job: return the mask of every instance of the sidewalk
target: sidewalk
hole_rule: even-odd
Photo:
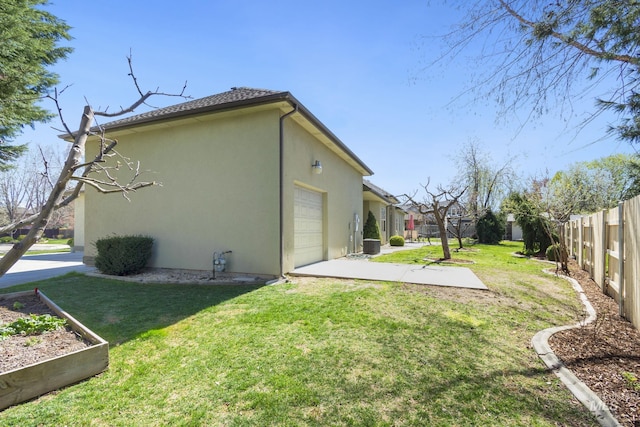
[[[29,282],[43,280],[68,273],[72,271],[85,272],[93,271],[93,267],[86,266],[82,262],[83,252],[78,252],[70,253],[57,253],[34,255],[25,255],[2,277],[0,277],[0,288],[4,288]],[[0,248],[0,253],[6,253],[6,251],[2,252],[2,248]]]

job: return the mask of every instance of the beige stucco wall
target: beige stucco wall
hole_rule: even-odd
[[[85,242],[85,235],[84,231],[85,227],[85,217],[84,204],[85,202],[84,191],[81,191],[78,196],[74,203],[74,247],[71,249],[78,251],[84,251]]]
[[[362,216],[362,175],[302,127],[292,118],[286,118],[284,124],[284,144],[285,148],[284,165],[284,224],[293,224],[294,200],[294,186],[298,185],[323,193],[325,242],[324,243],[324,259],[331,259],[344,256],[353,251],[355,234],[358,241],[354,243],[358,251],[361,244]],[[294,268],[294,227],[286,227],[284,235],[285,254],[283,263],[285,273]],[[319,160],[323,167],[323,174],[313,174],[311,166],[315,160]],[[354,233],[354,218],[357,214],[360,219],[359,233]]]
[[[278,137],[279,109],[216,115],[195,120],[190,119],[177,124],[147,127],[135,133],[122,132],[111,136],[120,140],[116,150],[132,159],[142,159],[142,169],[154,171],[143,175],[142,180],[155,180],[162,183],[161,187],[146,188],[129,194],[130,202],[119,195],[101,195],[89,188],[86,192],[86,243],[85,256],[95,256],[95,249],[91,243],[104,236],[130,234],[144,234],[155,238],[151,267],[211,270],[213,251],[233,250],[228,259],[229,270],[236,273],[278,274],[279,259],[278,178]],[[96,152],[96,143],[87,146],[87,158],[92,158]]]
[[[145,188],[129,195],[130,203],[120,195],[100,195],[90,188],[86,192],[86,257],[96,256],[92,242],[107,235],[144,234],[155,238],[151,267],[211,270],[213,251],[233,250],[228,259],[229,272],[278,275],[280,271],[279,204],[279,133],[280,116],[285,112],[275,105],[271,108],[264,107],[183,120],[178,123],[150,126],[113,135],[119,142],[117,149],[125,156],[142,160],[142,169],[154,171],[143,175],[142,179],[160,181],[163,187]],[[284,171],[283,192],[284,246],[283,273],[294,269],[294,187],[298,185],[323,193],[324,211],[324,260],[346,255],[354,249],[353,235],[356,234],[355,250],[360,251],[362,229],[365,219],[362,212],[362,175],[299,123],[301,116],[295,115],[284,120]],[[319,159],[324,167],[321,175],[312,174],[311,164]],[[96,152],[96,143],[87,147],[87,157],[92,158]],[[354,215],[361,219],[359,231],[354,233]]]

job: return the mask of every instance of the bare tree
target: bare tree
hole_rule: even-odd
[[[512,166],[516,158],[510,157],[504,161],[499,163],[495,161],[483,150],[478,141],[468,141],[455,159],[458,168],[459,178],[469,189],[464,199],[464,203],[469,216],[473,219],[474,223],[489,210],[497,211],[502,198],[507,194],[512,183],[516,181],[515,172]]]
[[[0,233],[6,233],[27,225],[31,226],[30,230],[23,240],[13,246],[10,251],[0,259],[0,277],[6,273],[26,252],[29,248],[41,238],[54,212],[68,205],[77,198],[83,185],[89,185],[101,193],[121,193],[125,198],[129,192],[160,184],[154,181],[140,181],[141,172],[140,163],[122,156],[115,150],[118,140],[108,139],[101,125],[93,126],[96,116],[107,117],[116,117],[132,112],[147,101],[151,97],[156,95],[185,97],[186,82],[179,94],[162,93],[158,90],[142,92],[133,71],[131,55],[128,60],[131,78],[139,96],[137,100],[128,107],[112,113],[106,111],[94,111],[90,105],[85,106],[78,130],[73,133],[62,117],[57,90],[49,97],[55,104],[61,121],[66,132],[74,139],[59,175],[39,212],[0,228]],[[99,145],[99,153],[92,159],[87,161],[83,160],[85,146],[89,138],[97,138]],[[126,182],[120,182],[113,171],[124,167],[131,171],[131,178]],[[106,165],[106,158],[115,157],[119,159],[115,166]],[[73,183],[73,187],[68,189],[69,183]]]
[[[444,261],[452,258],[449,247],[446,222],[448,210],[457,203],[466,191],[467,187],[461,189],[453,185],[449,188],[445,188],[438,184],[435,192],[429,189],[430,181],[429,179],[426,185],[423,185],[426,195],[423,202],[419,202],[415,200],[415,194],[411,196],[406,194],[402,196],[423,215],[432,214],[437,224],[441,240]]]
[[[463,52],[473,50],[473,70],[469,71],[470,91],[492,98],[501,106],[503,116],[510,121],[519,120],[525,124],[530,118],[546,114],[552,105],[566,118],[583,111],[574,111],[574,102],[586,93],[594,93],[594,112],[584,119],[584,125],[605,109],[620,114],[620,123],[609,130],[623,140],[638,144],[640,140],[640,57],[637,50],[640,34],[637,30],[640,13],[640,4],[636,1],[598,0],[567,1],[515,0],[443,0],[465,10],[464,19],[442,38],[447,45],[438,58],[429,58],[432,65],[448,58],[461,57]],[[525,117],[516,117],[517,111],[525,111]]]
[[[46,202],[47,197],[53,186],[51,177],[59,174],[60,168],[64,160],[62,152],[51,147],[42,147],[38,146],[35,150],[29,151],[18,164],[4,172],[0,172],[0,204],[5,210],[7,216],[6,221],[0,222],[4,225],[17,222],[35,212],[39,212]],[[59,226],[60,211],[56,211],[49,226]]]
[[[458,249],[463,249],[463,239],[472,226],[476,225],[468,220],[471,216],[465,204],[459,199],[458,203],[451,207],[454,209],[447,213],[447,231],[456,238],[458,242]]]

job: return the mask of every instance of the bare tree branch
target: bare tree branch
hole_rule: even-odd
[[[443,252],[443,259],[446,260],[451,258],[448,240],[447,227],[446,223],[447,219],[447,213],[451,207],[457,203],[466,191],[467,187],[461,189],[454,185],[449,188],[445,188],[440,185],[436,186],[436,192],[429,189],[430,182],[429,178],[423,188],[427,196],[422,203],[415,200],[415,192],[413,196],[404,193],[401,197],[403,198],[422,215],[432,214],[438,226]]]
[[[184,86],[180,94],[168,94],[157,91],[142,92],[136,78],[131,65],[131,57],[128,57],[131,77],[140,97],[128,107],[114,113],[95,112],[90,105],[85,106],[77,133],[71,132],[62,115],[62,110],[58,98],[59,93],[55,91],[53,96],[48,97],[55,103],[61,121],[68,134],[74,138],[73,142],[59,176],[39,212],[21,220],[0,228],[0,232],[7,232],[26,225],[31,225],[31,229],[24,239],[17,243],[0,260],[0,277],[5,274],[32,245],[41,238],[54,212],[77,198],[83,185],[89,185],[103,193],[121,193],[126,199],[129,192],[159,184],[155,181],[145,182],[137,182],[141,174],[140,165],[118,154],[114,149],[117,144],[117,140],[107,140],[103,126],[98,126],[98,133],[91,129],[96,116],[113,117],[131,112],[152,96],[159,95],[184,97]],[[98,138],[99,150],[93,161],[82,163],[85,146],[89,138]],[[120,183],[117,176],[111,174],[110,170],[115,170],[124,166],[133,173],[127,183]],[[120,161],[114,166],[105,166],[105,157],[119,156]],[[77,182],[70,195],[66,188],[70,182]],[[103,180],[89,175],[96,173],[107,177]],[[73,174],[82,169],[80,176]]]

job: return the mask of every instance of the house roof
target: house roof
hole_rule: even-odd
[[[382,188],[375,185],[369,181],[363,178],[363,190],[365,193],[368,192],[375,196],[382,201],[391,204],[397,204],[401,202],[394,196]]]
[[[287,99],[288,92],[240,87],[242,88],[233,88],[229,91],[157,109],[106,123],[102,127],[106,129],[114,130],[155,121],[202,113],[236,108],[246,106],[273,102]]]
[[[352,161],[348,162],[362,171],[363,175],[372,175],[373,171],[360,159],[336,136],[294,97],[289,92],[243,87],[237,87],[225,92],[181,103],[120,119],[101,125],[102,129],[109,131],[125,130],[129,128],[137,127],[141,125],[198,115],[282,102],[288,103],[292,108],[296,108],[294,116],[299,116],[316,128],[328,139],[330,147],[342,152]],[[60,135],[64,138],[69,138],[69,135]]]

